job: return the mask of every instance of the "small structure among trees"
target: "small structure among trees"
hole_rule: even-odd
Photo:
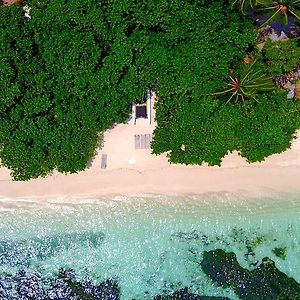
[[[147,119],[150,125],[151,123],[151,108],[152,96],[152,92],[150,89],[144,94],[143,94],[140,100],[133,104],[132,109],[132,114],[133,124],[136,124],[136,120],[140,118]]]

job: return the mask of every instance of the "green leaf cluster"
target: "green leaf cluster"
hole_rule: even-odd
[[[233,71],[233,75],[229,76],[228,88],[226,90],[213,94],[216,95],[222,95],[229,94],[226,104],[232,100],[236,102],[240,101],[244,101],[248,98],[253,99],[257,101],[257,93],[264,91],[269,91],[274,89],[274,83],[271,76],[267,76],[264,69],[260,65],[255,58],[255,60],[249,63],[250,64],[242,63],[240,64],[240,68],[237,69],[237,71]]]
[[[264,23],[260,26],[263,27],[277,20],[279,20],[282,24],[287,25],[288,25],[289,21],[289,17],[294,17],[298,22],[300,19],[300,4],[298,0],[281,0],[277,1],[269,0],[256,0],[256,3],[257,9],[268,13],[268,16]]]
[[[291,71],[296,68],[300,66],[300,54],[299,39],[290,39],[286,41],[273,41],[270,39],[268,39],[265,44],[262,52],[265,60],[269,63],[267,68],[269,72],[276,76],[280,76],[286,73]]]
[[[255,7],[257,0],[230,0],[231,6],[232,8],[237,7],[239,8],[241,12],[245,15],[247,14],[249,9],[253,9]]]
[[[270,0],[228,0],[232,8],[236,8],[241,11],[242,14],[245,15],[253,11],[257,14],[263,15],[264,22],[260,25],[260,29],[274,22],[278,21],[284,25],[288,25],[290,17],[294,18],[298,23],[300,19],[300,4],[298,0],[280,0],[276,1]]]
[[[246,100],[245,105],[229,103],[226,105],[221,101],[206,96],[196,101],[191,101],[185,105],[181,103],[181,107],[173,110],[172,118],[158,114],[158,126],[155,132],[155,138],[153,144],[154,153],[168,152],[169,160],[173,163],[196,164],[208,163],[210,165],[220,165],[224,156],[235,149],[250,162],[262,161],[266,157],[274,153],[280,153],[290,147],[296,129],[300,127],[300,103],[287,99],[285,93],[278,91],[269,93],[258,94],[257,101],[253,99]],[[157,111],[168,109],[161,106]],[[186,145],[183,152],[182,145]]]

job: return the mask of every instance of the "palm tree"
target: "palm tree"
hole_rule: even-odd
[[[249,8],[253,9],[256,3],[256,0],[234,0],[231,6],[232,8],[236,6],[238,6],[242,13],[245,15],[247,14]]]
[[[280,19],[284,25],[288,25],[289,16],[293,16],[297,19],[296,20],[300,21],[300,1],[298,0],[281,0],[277,1],[267,0],[256,0],[257,7],[262,7],[257,10],[268,11],[269,13],[267,20],[259,27],[261,28],[271,23],[277,19]]]
[[[273,90],[274,86],[272,77],[268,77],[262,70],[262,68],[257,68],[256,60],[248,65],[243,64],[241,71],[235,76],[229,76],[228,89],[220,92],[214,93],[213,95],[229,94],[230,96],[227,101],[226,104],[232,100],[235,100],[235,102],[239,102],[241,100],[244,102],[246,98],[251,98],[258,101],[256,96],[260,92]]]

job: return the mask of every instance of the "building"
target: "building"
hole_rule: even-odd
[[[151,111],[153,99],[153,92],[149,89],[141,98],[141,99],[132,105],[132,118],[133,124],[137,124],[135,123],[139,121],[139,119],[146,119],[150,125],[151,123],[152,111]]]

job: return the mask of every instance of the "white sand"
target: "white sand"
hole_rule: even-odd
[[[280,192],[300,193],[300,140],[294,141],[292,148],[281,154],[273,155],[261,163],[249,164],[235,152],[224,157],[222,167],[194,166],[170,165],[165,155],[156,156],[151,154],[151,149],[134,149],[134,134],[150,134],[156,126],[153,121],[151,126],[145,119],[138,119],[136,125],[130,124],[122,124],[104,133],[104,148],[99,150],[90,168],[77,174],[65,175],[56,172],[50,176],[25,182],[15,182],[11,180],[9,169],[0,168],[0,196],[11,198],[31,198],[35,197],[47,199],[57,197],[91,197],[111,195],[133,195],[154,193],[159,194],[176,194],[218,192],[229,192],[244,193],[248,195],[259,196],[271,193]],[[101,156],[104,152],[108,156],[106,169],[101,169]]]
[[[23,1],[21,0],[4,0],[3,4],[5,5],[3,6],[10,6],[17,3],[21,3]]]

